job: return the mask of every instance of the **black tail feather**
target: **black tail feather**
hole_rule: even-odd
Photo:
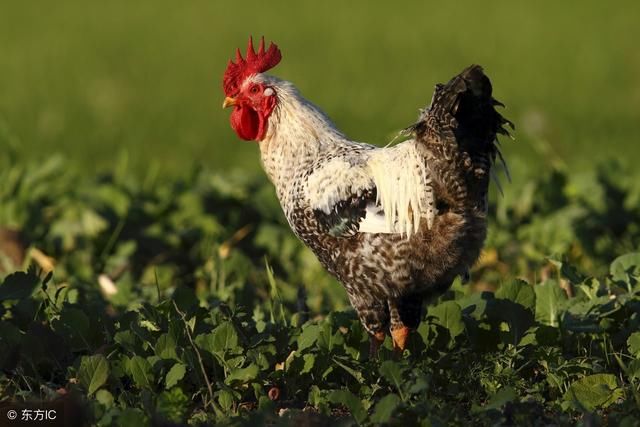
[[[464,194],[464,197],[456,198],[461,206],[469,207],[478,212],[486,212],[488,207],[488,188],[491,177],[495,182],[501,194],[502,189],[496,174],[492,167],[497,160],[501,162],[508,179],[510,180],[508,168],[501,153],[497,136],[499,134],[510,136],[509,128],[514,129],[513,124],[499,113],[495,107],[504,105],[492,97],[492,84],[479,65],[472,65],[446,83],[437,85],[429,107],[421,112],[418,122],[405,130],[414,135],[415,140],[429,147],[428,153],[438,153],[436,162],[455,162],[446,166],[440,166],[440,180],[453,188],[464,188],[463,192],[457,190],[457,195]]]
[[[496,111],[495,106],[505,107],[501,102],[493,98],[491,81],[484,73],[482,67],[473,64],[445,84],[437,84],[430,106],[422,112],[417,123],[406,130],[415,134],[418,139],[430,143],[457,143],[461,149],[470,153],[497,149],[494,144],[497,134],[511,136],[507,127],[514,129],[514,124]]]

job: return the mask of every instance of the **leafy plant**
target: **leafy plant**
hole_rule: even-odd
[[[127,176],[105,176],[79,183],[55,161],[39,170],[32,167],[9,168],[0,172],[11,187],[0,194],[4,227],[16,231],[26,243],[22,263],[4,271],[0,284],[0,400],[25,401],[67,399],[80,402],[90,423],[101,426],[164,423],[199,425],[298,425],[312,423],[350,425],[535,425],[587,423],[632,424],[640,415],[640,255],[636,252],[621,253],[638,242],[638,230],[626,223],[623,238],[605,224],[608,215],[621,215],[594,195],[567,188],[572,180],[565,175],[530,181],[540,195],[530,207],[520,206],[520,199],[504,198],[483,259],[474,274],[474,287],[455,282],[450,291],[430,305],[403,358],[395,356],[387,339],[376,360],[369,357],[368,337],[340,290],[289,231],[268,188],[261,180],[222,176],[198,169],[189,177],[140,183]],[[587,211],[605,216],[595,222],[568,223],[556,213],[565,209],[576,222]],[[612,172],[602,172],[597,184],[628,190]],[[558,227],[571,227],[547,242],[531,236],[543,231],[553,235]],[[640,223],[637,207],[622,203],[625,217]]]

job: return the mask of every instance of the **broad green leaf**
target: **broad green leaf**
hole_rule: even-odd
[[[108,391],[104,389],[101,389],[96,392],[95,397],[97,401],[107,408],[109,408],[113,406],[114,402],[114,398],[112,394]]]
[[[461,298],[456,301],[460,306],[464,314],[478,320],[482,319],[486,312],[488,301],[495,299],[496,295],[493,293],[484,291],[486,292],[475,292]]]
[[[547,281],[534,286],[536,297],[536,311],[535,316],[536,320],[546,325],[557,327],[559,326],[559,316],[567,298],[566,294],[554,280],[547,280]]]
[[[321,377],[323,380],[327,379],[328,376],[335,370],[334,366],[329,366],[322,372]]]
[[[346,390],[335,390],[328,394],[328,400],[335,404],[340,404],[346,406],[349,410],[356,421],[356,422],[361,423],[366,419],[367,413],[363,405],[361,400],[350,391],[345,389]]]
[[[236,331],[234,327],[231,322],[225,322],[216,327],[212,334],[213,336],[213,350],[220,353],[236,348],[238,345],[238,336]]]
[[[162,334],[157,340],[155,348],[155,352],[157,356],[163,359],[177,359],[176,349],[176,345],[174,340],[172,336],[168,334]]]
[[[331,323],[326,320],[320,327],[317,344],[321,348],[331,353],[334,347],[344,345],[344,339],[343,334],[339,331],[334,332]]]
[[[634,333],[630,335],[627,341],[628,348],[630,353],[636,357],[640,357],[640,332],[634,332]]]
[[[142,388],[151,389],[153,385],[154,381],[154,377],[150,363],[144,358],[140,356],[136,355],[129,360],[127,364],[127,368],[134,381],[138,387]]]
[[[436,306],[429,308],[428,314],[435,317],[438,324],[439,324],[447,329],[452,339],[464,332],[465,326],[462,317],[462,311],[459,305],[453,301],[446,301]]]
[[[600,408],[605,408],[624,396],[623,390],[618,387],[616,376],[612,374],[595,374],[580,379],[571,384],[571,385],[563,397],[564,400],[573,404],[579,409],[583,408],[589,411],[593,411]]]
[[[434,335],[432,332],[433,326],[426,322],[421,322],[417,329],[417,333],[419,334],[423,341],[426,346],[430,345],[434,337]]]
[[[304,364],[302,370],[299,372],[302,374],[311,372],[315,364],[316,357],[315,354],[311,353],[306,353],[308,354],[304,354],[303,358]]]
[[[401,402],[401,399],[397,395],[392,393],[385,396],[375,405],[374,411],[371,417],[371,422],[383,424],[389,422],[395,410]]]
[[[414,382],[410,386],[408,390],[409,394],[417,394],[421,392],[429,389],[430,385],[426,378],[425,378],[421,376],[416,378]]]
[[[315,344],[318,339],[320,330],[320,326],[316,324],[308,324],[303,327],[302,331],[297,340],[298,346],[298,351],[301,352]]]
[[[101,354],[90,356],[82,356],[78,374],[80,382],[87,390],[88,395],[92,395],[97,390],[106,383],[109,373],[109,364],[106,358]]]
[[[221,356],[228,352],[234,352],[238,346],[238,335],[233,325],[229,322],[225,321],[215,328],[214,331],[208,334],[201,334],[196,337],[195,341],[198,346],[211,353]]]
[[[630,253],[620,256],[613,261],[610,266],[610,273],[614,280],[626,282],[628,279],[628,274],[630,273],[634,275],[640,275],[640,252],[633,252],[635,253]]]
[[[218,397],[218,402],[221,407],[224,411],[228,413],[230,412],[234,402],[233,395],[230,391],[224,389],[219,392]]]
[[[521,305],[527,309],[533,312],[536,306],[536,297],[535,292],[532,286],[525,282],[520,280],[513,280],[502,284],[495,294],[496,298],[509,300]]]
[[[347,372],[352,376],[360,383],[364,383],[365,379],[362,373],[348,365],[349,362],[345,360],[345,362],[340,361],[337,357],[332,357],[333,362],[339,366]]]
[[[536,299],[535,292],[532,286],[523,281],[516,280],[502,284],[496,293],[494,299],[488,300],[486,312],[490,321],[500,322],[504,322],[502,330],[500,334],[501,341],[505,344],[518,345],[525,333],[534,323],[534,315],[536,303]]]
[[[499,335],[501,341],[505,344],[518,345],[526,332],[534,323],[534,315],[533,311],[526,308],[522,305],[508,299],[496,298],[488,301],[487,308],[487,318],[490,322],[494,322],[501,325]]]
[[[323,400],[324,392],[320,390],[318,386],[316,385],[312,385],[309,391],[307,399],[309,403],[313,406],[317,408],[323,403]]]
[[[492,396],[491,396],[488,404],[481,409],[485,410],[498,409],[502,408],[506,403],[511,402],[517,399],[517,394],[515,390],[511,387],[504,387],[499,390]]]
[[[536,327],[532,327],[523,335],[518,344],[520,347],[531,346],[538,344],[537,337],[538,328]]]
[[[0,301],[11,300],[20,300],[29,297],[40,283],[40,278],[31,270],[28,272],[16,272],[6,277],[0,286]]]
[[[130,351],[134,351],[136,343],[136,335],[130,330],[124,330],[117,332],[114,336],[114,341],[126,349]]]
[[[405,401],[402,387],[403,383],[403,369],[399,366],[397,362],[391,361],[384,361],[380,366],[379,371],[382,376],[391,384],[395,386],[399,393],[403,401]]]
[[[559,271],[562,276],[570,281],[571,283],[578,284],[584,281],[585,277],[577,270],[575,266],[567,262],[551,258],[548,258],[549,262],[555,266]]]
[[[271,363],[269,355],[270,356],[276,355],[276,350],[274,344],[270,344],[266,345],[262,345],[255,348],[250,349],[247,353],[247,357],[254,362],[259,366],[261,370],[268,370]]]
[[[251,364],[244,368],[237,368],[233,369],[225,379],[225,383],[230,384],[235,383],[245,383],[250,381],[256,378],[259,372],[259,367],[255,364]]]
[[[175,363],[166,375],[165,380],[165,385],[166,389],[169,389],[177,384],[184,376],[186,372],[186,366],[181,363]]]
[[[635,381],[640,380],[640,356],[636,356],[636,359],[630,361],[627,366],[627,372],[629,376],[629,378]]]

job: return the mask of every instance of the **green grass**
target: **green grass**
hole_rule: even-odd
[[[163,0],[136,2],[4,2],[0,16],[0,144],[11,143],[24,158],[45,158],[63,152],[73,167],[90,172],[111,168],[116,158],[126,152],[133,170],[145,172],[149,164],[164,172],[185,172],[196,162],[225,170],[237,166],[257,172],[259,165],[256,146],[238,141],[228,125],[228,111],[221,111],[221,75],[236,46],[244,48],[248,34],[263,35],[279,44],[285,57],[274,73],[295,83],[309,99],[321,106],[347,134],[356,139],[382,144],[415,118],[417,110],[429,101],[434,83],[444,81],[470,63],[482,63],[493,80],[497,97],[509,106],[505,114],[518,124],[518,144],[509,144],[505,151],[516,164],[546,165],[550,160],[588,169],[594,157],[623,156],[628,160],[640,155],[636,142],[640,127],[640,62],[636,42],[640,37],[638,2],[620,2],[614,7],[598,1],[567,2],[406,2],[401,5],[365,2],[221,2],[204,0],[180,3]]]

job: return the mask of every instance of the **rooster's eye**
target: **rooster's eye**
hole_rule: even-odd
[[[259,91],[259,87],[257,86],[252,86],[250,90],[251,93],[253,94],[257,94]]]

